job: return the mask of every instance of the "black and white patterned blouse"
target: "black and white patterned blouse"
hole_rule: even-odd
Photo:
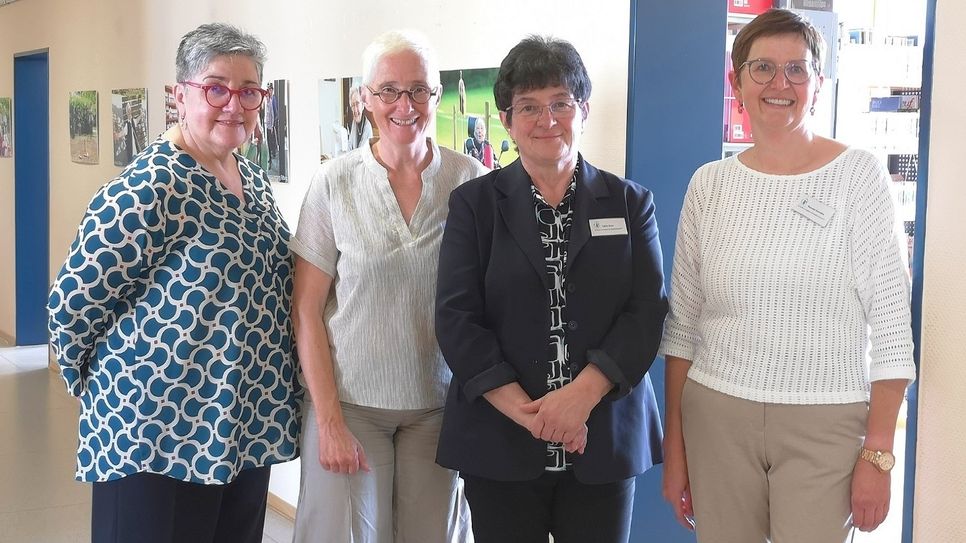
[[[537,222],[545,257],[546,271],[550,280],[549,299],[550,324],[547,360],[547,381],[548,391],[557,390],[572,381],[569,365],[569,356],[563,319],[563,312],[566,306],[565,272],[568,245],[573,219],[573,204],[576,188],[576,171],[560,204],[555,208],[550,206],[534,185],[531,185]],[[548,443],[546,471],[564,471],[571,468],[571,461],[562,443]]]

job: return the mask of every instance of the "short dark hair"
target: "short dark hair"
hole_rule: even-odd
[[[753,43],[760,38],[788,34],[800,36],[811,53],[813,61],[813,68],[816,74],[822,74],[826,43],[821,34],[811,22],[800,14],[789,10],[776,8],[767,11],[757,16],[739,31],[734,42],[731,55],[733,68],[737,71],[742,64],[748,60]]]
[[[571,43],[555,38],[532,35],[525,38],[510,50],[502,62],[493,89],[494,97],[498,110],[505,111],[511,106],[514,94],[531,90],[556,86],[566,87],[576,99],[586,103],[590,96],[592,85],[580,55]],[[512,117],[508,111],[507,122],[512,122]]]

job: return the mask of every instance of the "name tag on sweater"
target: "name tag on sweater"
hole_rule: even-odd
[[[624,218],[619,217],[617,218],[610,218],[590,219],[589,223],[592,237],[620,235],[627,235],[628,231]]]
[[[802,194],[791,208],[796,212],[815,223],[824,228],[828,225],[835,211],[833,207],[827,205],[813,197]]]

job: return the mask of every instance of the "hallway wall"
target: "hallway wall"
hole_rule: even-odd
[[[303,193],[319,162],[318,79],[325,77],[347,77],[361,74],[361,50],[379,33],[392,28],[415,28],[425,32],[438,50],[441,69],[495,67],[518,40],[530,33],[551,34],[573,42],[584,58],[594,85],[591,114],[582,143],[583,154],[597,165],[618,174],[624,171],[626,120],[629,11],[625,2],[599,2],[590,7],[582,0],[490,1],[480,5],[436,0],[342,2],[281,0],[274,2],[195,0],[31,0],[0,7],[0,96],[12,96],[12,55],[44,47],[50,50],[51,215],[50,275],[57,274],[79,221],[94,191],[121,170],[113,165],[110,90],[142,86],[148,88],[149,128],[152,137],[164,130],[163,86],[174,81],[174,54],[181,35],[199,24],[215,20],[237,24],[261,37],[269,49],[264,79],[289,79],[291,91],[291,182],[273,187],[288,222],[295,227]],[[15,321],[13,160],[0,160],[0,335],[14,335]],[[68,92],[78,90],[98,90],[100,164],[93,166],[71,163],[68,145]],[[293,504],[297,498],[297,462],[275,471],[272,491]]]
[[[162,88],[174,78],[173,57],[179,36],[202,22],[218,19],[243,25],[263,38],[271,52],[265,79],[286,78],[291,80],[293,116],[292,184],[275,187],[287,217],[294,222],[305,186],[318,160],[317,78],[356,75],[360,70],[358,56],[371,37],[387,28],[410,26],[422,29],[437,44],[443,69],[495,66],[511,45],[528,32],[553,33],[574,42],[584,56],[595,85],[591,117],[584,142],[585,155],[606,169],[623,173],[626,114],[628,10],[624,2],[596,2],[591,7],[579,0],[517,2],[494,0],[468,13],[467,4],[432,0],[415,0],[407,5],[381,0],[358,3],[297,1],[224,3],[208,0],[154,2],[147,0],[31,0],[0,7],[0,96],[12,96],[13,54],[44,48],[50,49],[51,87],[51,274],[56,272],[92,192],[120,170],[111,164],[110,91],[115,88],[148,87],[151,133],[159,133],[163,126]],[[917,542],[948,541],[955,534],[966,540],[966,518],[959,514],[966,485],[966,467],[950,458],[966,447],[966,403],[961,392],[966,375],[961,338],[966,327],[966,283],[962,278],[966,260],[966,190],[962,173],[962,127],[966,125],[966,105],[959,92],[966,84],[961,55],[966,49],[966,4],[939,1],[938,9],[926,251],[915,532]],[[100,91],[100,165],[88,166],[70,163],[67,138],[67,92],[91,89]],[[0,336],[14,333],[13,160],[0,160]],[[294,502],[290,480],[274,492]]]

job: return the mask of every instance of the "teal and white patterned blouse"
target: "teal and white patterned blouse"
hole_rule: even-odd
[[[263,172],[254,164],[236,154],[245,196],[244,203],[172,142],[157,140],[93,197],[65,263],[52,288],[49,300],[51,342],[70,393],[81,400],[76,479],[90,482],[111,480],[144,471],[195,483],[224,485],[242,470],[286,461],[297,457],[301,391],[297,377],[290,312],[293,259],[288,247],[290,232],[278,210]]]

